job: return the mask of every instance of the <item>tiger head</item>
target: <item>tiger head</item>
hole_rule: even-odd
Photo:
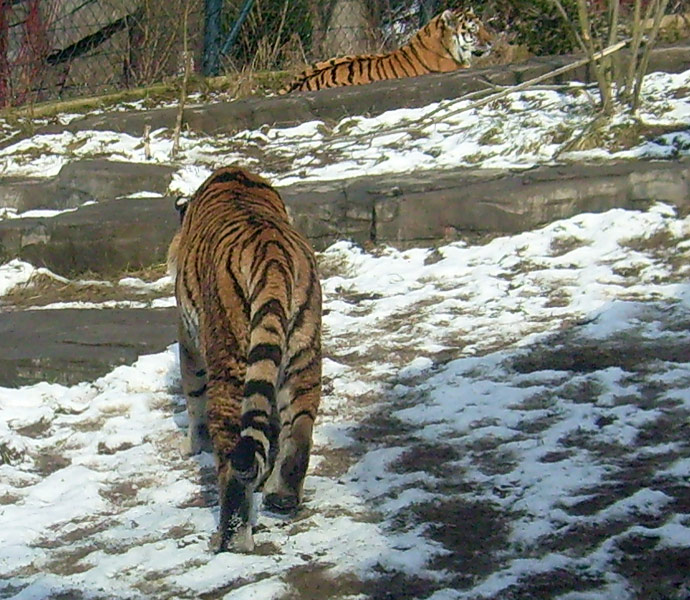
[[[439,23],[443,30],[444,45],[456,61],[465,66],[469,66],[472,55],[480,55],[487,51],[492,41],[492,36],[475,14],[472,8],[467,9],[445,10],[439,17]]]

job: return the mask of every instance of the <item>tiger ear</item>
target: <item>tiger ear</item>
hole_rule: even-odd
[[[453,11],[447,8],[441,15],[441,22],[445,25],[449,27],[453,26],[455,18]]]
[[[175,205],[174,203],[175,208],[178,212],[181,223],[183,219],[190,199],[190,198],[183,196],[179,196],[175,198]]]

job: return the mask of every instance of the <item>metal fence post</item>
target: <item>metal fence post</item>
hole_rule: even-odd
[[[9,38],[9,8],[7,0],[0,0],[0,108],[10,105],[9,90],[9,77],[10,69],[7,56],[8,52]]]
[[[221,50],[221,55],[227,55],[228,51],[232,48],[240,31],[241,27],[250,11],[254,0],[245,0],[242,7],[239,15],[228,37]]]
[[[204,0],[205,4],[204,44],[202,62],[202,71],[205,76],[214,76],[218,75],[220,67],[221,22],[222,8],[223,0]]]

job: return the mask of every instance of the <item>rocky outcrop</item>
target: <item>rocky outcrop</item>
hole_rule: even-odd
[[[142,354],[162,351],[176,339],[176,319],[174,309],[63,309],[0,313],[0,336],[3,340],[3,352],[0,358],[0,386],[16,386],[45,380],[67,384],[93,379],[106,373],[119,364],[131,364]]]
[[[264,125],[289,126],[312,120],[338,120],[351,115],[375,116],[392,109],[421,107],[445,99],[455,99],[468,93],[486,89],[492,86],[512,86],[549,72],[575,61],[579,57],[567,56],[537,57],[523,63],[474,69],[461,69],[455,72],[373,83],[366,86],[334,88],[316,92],[296,93],[278,97],[246,99],[187,108],[184,112],[184,123],[189,130],[206,134],[231,133],[245,129],[257,129]],[[47,133],[93,129],[123,132],[133,135],[142,135],[147,124],[153,129],[174,128],[177,108],[102,114],[77,120],[67,125],[52,125],[41,131]],[[656,48],[651,55],[649,71],[681,72],[690,65],[690,42],[672,46]],[[573,80],[589,82],[593,79],[588,67],[581,67],[555,78],[551,83],[560,83]]]
[[[63,209],[77,207],[87,202],[107,200],[145,191],[159,196],[165,193],[170,183],[175,168],[170,166],[112,161],[101,159],[90,159],[67,162],[55,178],[18,178],[12,177],[0,178],[0,208],[14,208],[20,213],[35,209]]]
[[[541,167],[524,171],[482,170],[464,168],[291,185],[280,189],[296,226],[308,236],[315,248],[323,249],[337,240],[349,239],[359,243],[381,243],[401,247],[432,245],[444,241],[509,234],[530,229],[583,212],[599,212],[614,208],[642,209],[659,200],[676,206],[682,214],[690,209],[690,159],[677,161],[633,161],[592,165],[581,164]],[[164,262],[167,245],[178,224],[173,198],[122,198],[95,203],[51,218],[29,218],[0,221],[0,259],[19,257],[64,275],[72,275],[88,271],[107,274]],[[95,171],[73,164],[70,168],[86,177]],[[80,186],[86,189],[90,184],[85,179]]]

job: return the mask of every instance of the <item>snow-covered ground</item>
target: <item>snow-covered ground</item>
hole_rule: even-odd
[[[69,387],[45,383],[0,392],[0,595],[16,599],[76,597],[119,598],[533,598],[687,598],[687,574],[673,567],[690,561],[690,448],[688,444],[690,405],[690,218],[679,219],[668,206],[658,205],[647,213],[616,210],[583,215],[478,247],[455,243],[433,250],[383,251],[374,257],[343,241],[321,255],[325,295],[325,391],[304,508],[292,521],[259,512],[256,555],[210,554],[207,545],[217,519],[210,456],[187,460],[176,451],[186,422],[174,349],[117,369],[95,381]],[[640,588],[666,595],[640,595]]]
[[[171,161],[172,135],[168,129],[151,132],[149,162],[177,165],[178,172],[171,186],[171,193],[191,193],[213,168],[230,163],[247,166],[267,176],[276,185],[389,173],[468,166],[476,168],[520,168],[565,161],[676,157],[690,153],[690,70],[680,74],[652,73],[646,78],[638,121],[621,115],[603,132],[587,133],[596,113],[591,98],[597,91],[575,84],[557,90],[545,89],[515,93],[477,109],[466,110],[471,100],[444,101],[423,108],[393,110],[372,118],[353,116],[331,125],[317,120],[289,128],[266,127],[229,136],[210,137],[191,133],[182,133],[178,158]],[[84,157],[106,157],[112,160],[146,162],[143,139],[114,131],[83,131],[33,136],[0,149],[0,175],[46,177],[55,176],[67,161]],[[574,141],[584,137],[596,146],[585,151],[570,149]],[[635,131],[642,127],[659,131],[650,139],[636,139]]]
[[[690,592],[690,219],[659,203],[646,212],[617,210],[577,216],[536,230],[475,245],[458,242],[432,249],[363,251],[343,240],[319,255],[324,289],[324,394],[303,509],[291,520],[261,510],[256,516],[256,554],[212,554],[207,547],[218,518],[211,456],[183,458],[177,448],[187,426],[174,347],[72,388],[44,382],[18,389],[0,388],[0,597],[18,600],[59,598],[430,599],[688,600]],[[285,171],[304,169],[308,178],[361,175],[390,143],[400,149],[382,168],[439,167],[463,164],[462,145],[473,146],[477,166],[552,161],[557,149],[543,143],[530,152],[520,134],[539,140],[562,123],[585,119],[581,94],[546,91],[511,99],[506,105],[458,115],[410,133],[372,137],[369,157],[358,155],[341,123],[320,142],[318,123],[300,129],[315,142],[313,166],[294,162]],[[686,152],[690,115],[686,96],[690,72],[649,78],[645,118],[678,124],[679,133],[629,149],[630,156]],[[71,139],[66,134],[43,141],[45,153],[2,152],[8,173],[61,164],[93,142],[107,156],[138,161],[140,149],[122,144],[123,137]],[[218,157],[203,159],[203,145],[189,137],[177,180],[178,189],[191,188]],[[267,154],[298,139],[297,133],[266,131],[243,134],[231,143],[256,141]],[[16,261],[0,267],[0,291],[28,279],[34,268]],[[353,119],[352,127],[367,131],[402,124],[403,112],[378,119]],[[318,163],[318,151],[339,141],[352,162]],[[508,123],[505,116],[522,102],[530,109]],[[498,137],[481,137],[490,122]],[[155,283],[165,296],[165,280]],[[658,93],[658,112],[650,103]]]

